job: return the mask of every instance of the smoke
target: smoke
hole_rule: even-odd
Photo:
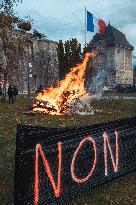
[[[94,97],[87,94],[86,94],[83,96],[79,97],[79,99],[74,99],[76,100],[71,103],[71,107],[72,113],[80,115],[93,115],[95,110],[94,110],[92,106],[90,105],[92,100]]]
[[[109,73],[105,70],[107,69],[102,69],[98,72],[96,73],[92,80],[92,82],[89,87],[89,93],[86,94],[73,101],[72,101],[71,105],[71,109],[72,113],[80,115],[94,115],[95,112],[101,112],[101,110],[97,110],[95,109],[91,106],[91,102],[95,99],[100,100],[102,96],[104,89],[105,81],[108,74]]]
[[[83,105],[87,105],[91,103],[92,99],[96,98],[97,97],[94,93],[94,95],[90,95],[86,94],[86,95],[80,97],[79,99],[82,104]]]
[[[89,89],[89,94],[85,94],[84,96],[79,97],[79,100],[82,106],[86,106],[90,105],[93,100],[95,99],[100,100],[103,94],[104,90],[108,89],[107,87],[106,89],[105,83],[106,77],[107,79],[108,71],[107,73],[106,69],[103,69],[101,70],[95,74],[95,75],[92,79],[92,83],[90,85],[88,91]]]
[[[106,69],[103,69],[99,71],[99,73],[98,71],[94,77],[93,76],[92,82],[89,87],[89,92],[91,96],[91,98],[95,98],[99,100],[102,96],[103,92],[103,89],[104,87],[107,74]],[[93,96],[92,94],[93,92]]]

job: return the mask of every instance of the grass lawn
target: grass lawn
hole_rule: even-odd
[[[26,124],[38,125],[42,126],[55,127],[80,126],[103,122],[111,121],[111,120],[123,118],[136,115],[136,100],[122,100],[124,99],[116,100],[104,100],[93,102],[93,107],[102,111],[103,112],[96,112],[95,115],[89,116],[47,116],[40,115],[30,116],[22,115],[23,112],[28,110],[29,102],[25,96],[19,96],[16,101],[13,105],[8,103],[0,103],[0,205],[13,205],[13,187],[14,165],[15,137],[16,131],[16,120]],[[98,190],[92,193],[88,196],[80,198],[76,201],[69,203],[72,205],[109,205],[113,204],[126,205],[136,205],[136,174],[134,173],[126,177],[110,184],[110,186],[106,185]]]

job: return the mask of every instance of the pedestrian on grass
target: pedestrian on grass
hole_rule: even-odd
[[[40,84],[36,91],[34,92],[37,93],[42,92],[43,88],[41,84]]]
[[[16,86],[13,86],[13,91],[14,89],[13,93],[14,91],[14,99],[16,99],[17,94],[18,96],[18,91]]]
[[[8,89],[8,90],[9,103],[13,102],[12,103],[13,105],[14,99],[14,88],[11,84]]]
[[[2,86],[0,84],[0,96],[2,96]]]

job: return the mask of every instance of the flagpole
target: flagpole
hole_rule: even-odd
[[[86,16],[87,10],[85,5],[85,48],[86,46],[86,36],[87,24],[87,20]]]

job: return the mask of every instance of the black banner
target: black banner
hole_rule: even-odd
[[[15,170],[14,197],[14,205],[46,205],[60,204],[87,193],[99,186],[113,180],[125,175],[135,170],[136,170],[136,116],[128,119],[101,124],[83,127],[67,128],[49,128],[28,126],[19,124],[17,127],[16,144]]]

